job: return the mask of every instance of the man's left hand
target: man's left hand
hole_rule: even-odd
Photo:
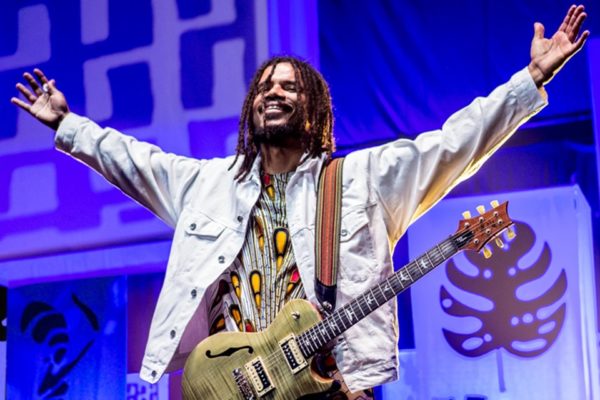
[[[590,33],[588,29],[579,35],[580,30],[587,16],[582,5],[577,6],[573,5],[569,9],[561,25],[551,38],[548,39],[544,37],[544,26],[537,21],[534,25],[534,35],[531,46],[531,61],[528,67],[529,71],[537,86],[540,87],[549,82],[568,60],[582,48]]]

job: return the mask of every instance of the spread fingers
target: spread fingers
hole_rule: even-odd
[[[32,93],[29,89],[22,84],[17,82],[16,87],[30,103],[34,103],[37,99],[37,96]]]

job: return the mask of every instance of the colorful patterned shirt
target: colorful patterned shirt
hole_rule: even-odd
[[[286,208],[285,191],[289,179],[294,172],[276,175],[262,174],[262,189],[258,201],[253,210],[245,242],[240,253],[235,261],[208,290],[209,301],[210,335],[224,330],[231,331],[250,332],[261,331],[267,328],[284,305],[290,299],[306,297],[296,264],[289,236]],[[341,382],[340,391],[323,395],[323,399],[334,400],[373,400],[372,389],[351,394],[343,382],[331,353],[317,355],[320,375],[328,375]]]
[[[296,298],[306,298],[290,243],[287,219],[285,193],[287,183],[293,172],[274,175],[262,174],[263,187],[258,201],[253,210],[243,247],[235,262],[229,267],[209,289],[209,301],[210,335],[223,330],[249,332],[262,331],[270,325],[279,311],[288,300]]]

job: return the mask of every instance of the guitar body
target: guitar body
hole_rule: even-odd
[[[283,307],[269,328],[264,331],[256,333],[226,332],[211,336],[202,341],[193,351],[186,362],[182,380],[184,399],[217,399],[221,400],[246,399],[271,399],[275,400],[310,399],[312,394],[326,392],[333,389],[334,381],[317,375],[311,368],[311,360],[306,360],[307,365],[296,367],[295,373],[286,358],[281,342],[287,342],[291,334],[299,334],[313,326],[321,320],[319,313],[312,304],[304,300],[292,300]]]

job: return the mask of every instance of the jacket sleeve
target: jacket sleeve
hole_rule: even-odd
[[[149,209],[170,226],[174,227],[182,208],[186,190],[199,172],[201,164],[205,162],[164,152],[157,146],[137,140],[110,128],[102,128],[89,119],[70,113],[61,123],[55,137],[55,144],[58,149],[72,156],[95,170],[130,197]]]
[[[357,152],[354,168],[367,168],[369,189],[384,210],[388,234],[394,242],[400,238],[410,224],[430,208],[460,182],[473,175],[480,167],[512,134],[521,125],[546,105],[546,92],[536,87],[526,68],[511,77],[510,81],[498,87],[486,97],[476,98],[471,104],[452,115],[439,130],[422,133],[415,140],[401,139],[382,146]]]

